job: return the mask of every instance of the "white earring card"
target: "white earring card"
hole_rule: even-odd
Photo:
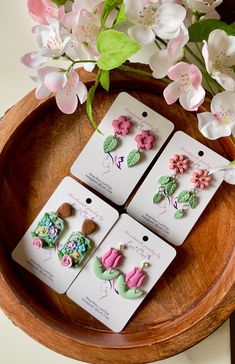
[[[121,92],[118,96],[99,125],[99,129],[102,133],[95,132],[71,168],[71,173],[85,183],[113,202],[118,205],[124,205],[130,194],[150,164],[174,129],[174,124],[127,93]],[[145,130],[149,131],[156,139],[151,150],[140,150],[141,157],[139,163],[129,168],[127,162],[127,156],[133,150],[137,149],[137,143],[135,140],[135,136]],[[117,135],[118,142],[114,151],[104,153],[103,144],[106,138],[114,135],[114,129],[112,125],[112,121],[123,115],[131,120],[132,124],[127,135]]]
[[[128,215],[123,214],[103,241],[77,278],[70,287],[67,293],[68,297],[75,302],[101,322],[115,332],[120,332],[124,327],[137,309],[148,293],[156,283],[176,255],[176,250]],[[125,244],[126,248],[118,252],[115,257],[114,250],[118,250],[120,244]],[[102,259],[105,259],[106,267],[102,266]],[[145,261],[143,270],[139,269]],[[120,253],[122,255],[121,259],[117,258]],[[115,261],[118,261],[118,265],[115,265]],[[128,281],[128,285],[124,282]]]
[[[18,244],[12,254],[13,259],[49,286],[59,293],[65,293],[68,288],[110,229],[118,218],[119,214],[116,210],[70,177],[66,177],[62,181],[38,215]],[[50,213],[54,216],[55,211],[64,203],[68,203],[72,205],[74,210],[74,214],[64,219],[64,229],[59,236],[58,240],[54,248],[47,248],[35,249],[32,233],[36,230],[39,222],[43,221],[44,225],[39,227],[48,230],[43,226],[47,223],[50,230],[55,229],[55,223],[51,224],[51,222],[45,214]],[[97,226],[96,230],[84,238],[89,244],[89,250],[87,254],[83,254],[84,244],[79,245],[79,252],[73,250],[74,255],[85,258],[77,268],[69,267],[69,257],[65,258],[62,266],[62,261],[60,258],[59,253],[68,241],[71,246],[71,236],[75,237],[80,236],[82,225],[85,219],[92,220]],[[51,230],[50,234],[54,233]]]
[[[174,135],[153,167],[127,208],[128,213],[137,220],[171,243],[178,246],[182,245],[187,236],[210,201],[222,182],[224,172],[218,172],[212,175],[209,186],[203,189],[198,188],[195,199],[191,197],[190,204],[181,202],[185,198],[184,191],[190,191],[193,187],[192,174],[200,169],[209,171],[222,165],[226,165],[230,162],[224,158],[183,132],[178,131]],[[176,177],[176,189],[172,195],[168,196],[160,197],[161,202],[154,203],[153,198],[158,194],[160,185],[159,180],[161,176],[171,176],[173,171],[169,169],[169,161],[173,155],[184,155],[189,161],[189,168],[183,173],[178,173]],[[177,218],[174,216],[181,216],[182,210],[184,216]]]

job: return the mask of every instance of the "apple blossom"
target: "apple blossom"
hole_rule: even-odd
[[[65,13],[64,10],[64,6],[58,7],[56,4],[49,0],[28,0],[27,3],[28,11],[31,16],[34,20],[40,24],[48,24],[48,18],[54,18],[59,20],[63,20],[62,19]]]
[[[150,43],[154,41],[156,35],[164,39],[171,39],[175,37],[179,34],[180,28],[184,20],[186,13],[185,9],[181,6],[177,4],[173,3],[169,3],[159,4],[155,2],[148,1],[132,0],[124,0],[126,12],[126,16],[129,21],[134,24],[128,30],[128,35],[141,44],[146,44]]]
[[[189,64],[184,62],[180,62],[168,69],[168,76],[173,82],[168,85],[165,89],[163,93],[164,97],[168,105],[175,103],[178,98],[181,105],[185,110],[192,111],[196,111],[201,104],[203,103],[205,95],[205,91],[201,85],[202,77],[201,72],[198,67],[193,64]]]
[[[224,0],[183,0],[183,4],[188,8],[203,14],[207,14],[213,12],[216,7],[220,5],[223,1]]]
[[[55,19],[49,19],[49,25],[40,25],[35,27],[35,33],[37,42],[41,50],[37,52],[33,52],[25,54],[21,59],[22,63],[26,66],[30,68],[37,68],[41,66],[46,62],[48,58],[57,58],[64,54],[71,40],[71,35],[64,30],[64,32],[61,31],[59,22]]]
[[[232,133],[235,137],[235,102],[234,104],[235,96],[235,92],[224,91],[214,96],[211,102],[211,112],[205,112],[197,114],[198,122],[198,126],[201,133],[207,138],[212,140],[216,139],[220,137],[228,136]]]
[[[63,71],[55,67],[44,67],[39,69],[37,78],[32,79],[38,83],[35,93],[35,95],[38,99],[42,99],[49,96],[52,92],[56,92],[56,102],[58,106],[61,111],[67,114],[72,114],[76,110],[79,98],[80,103],[85,103],[87,96],[87,89],[85,85],[79,80],[79,75],[72,69],[66,72]]]
[[[149,61],[150,68],[153,70],[153,77],[157,78],[161,78],[166,76],[170,67],[182,56],[183,50],[184,45],[188,42],[189,38],[188,31],[184,25],[182,25],[179,35],[175,38],[174,38],[169,41],[166,49],[157,49],[154,55],[152,55]]]
[[[234,71],[235,59],[235,36],[228,36],[226,32],[220,29],[216,29],[211,32],[209,36],[208,41],[204,43],[202,50],[203,55],[208,73],[227,91],[235,91],[235,75]]]

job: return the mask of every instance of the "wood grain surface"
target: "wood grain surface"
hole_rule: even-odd
[[[69,116],[61,113],[56,106],[53,97],[42,103],[36,100],[33,91],[11,109],[0,123],[0,305],[10,319],[18,326],[41,343],[58,352],[73,358],[97,364],[101,363],[138,364],[166,358],[186,349],[195,344],[207,336],[228,318],[235,308],[234,288],[235,274],[234,260],[235,254],[234,244],[235,236],[235,188],[223,183],[191,232],[183,246],[177,249],[177,257],[141,305],[122,333],[118,334],[112,332],[64,295],[59,295],[11,260],[11,253],[21,237],[62,179],[69,174],[71,165],[89,139],[93,132],[86,115],[84,106],[80,106],[74,114]],[[120,91],[126,91],[173,122],[177,130],[182,130],[229,159],[235,159],[235,148],[230,138],[222,138],[218,141],[207,141],[198,131],[195,114],[187,112],[177,104],[167,106],[161,95],[164,85],[159,81],[116,71],[112,75],[112,88],[109,94],[99,88],[94,103],[94,115],[97,121],[101,120]],[[83,72],[83,79],[89,86],[96,75]]]

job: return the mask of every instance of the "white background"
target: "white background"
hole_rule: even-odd
[[[20,56],[25,53],[36,49],[36,45],[30,30],[34,23],[27,14],[26,6],[27,0],[7,0],[1,1],[0,30],[1,57],[0,62],[0,116],[35,86],[27,74],[33,74],[21,66],[19,62]],[[17,364],[21,363],[28,364],[40,364],[44,363],[57,364],[81,363],[81,362],[66,358],[53,352],[37,343],[16,327],[15,327],[0,310],[0,362],[3,364]],[[229,324],[227,321],[222,327],[204,341],[183,353],[169,359],[157,362],[161,364],[230,364]]]

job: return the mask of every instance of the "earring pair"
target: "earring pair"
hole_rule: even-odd
[[[126,136],[130,133],[130,129],[133,125],[133,122],[125,116],[121,115],[116,119],[112,121],[112,125],[114,129],[114,135],[109,135],[105,140],[103,144],[103,149],[104,153],[108,153],[116,149],[119,139],[118,137],[122,136]],[[132,151],[128,153],[127,158],[127,167],[131,167],[135,165],[140,162],[141,156],[141,151],[146,150],[151,150],[155,141],[155,136],[151,132],[146,130],[142,130],[141,133],[135,136],[135,140],[137,144],[137,149],[133,149]]]
[[[198,204],[198,200],[197,195],[199,191],[208,187],[209,187],[211,180],[211,176],[209,176],[209,171],[205,169],[199,169],[192,172],[191,181],[194,185],[188,190],[182,190],[176,198],[174,206],[177,210],[174,215],[174,218],[178,219],[183,217],[185,215],[185,211],[190,208],[195,208]],[[153,197],[153,203],[159,203],[166,197],[172,196],[178,187],[178,182],[177,180],[179,175],[185,173],[190,167],[190,161],[185,155],[181,154],[174,154],[169,160],[169,169],[173,171],[172,175],[165,176],[161,176],[158,181],[160,185],[157,193]],[[181,208],[179,208],[178,204],[183,204]]]
[[[119,269],[115,269],[123,258],[123,251],[127,245],[121,244],[118,249],[112,247],[106,252],[102,255],[101,259],[98,257],[95,258],[94,265],[94,270],[95,274],[99,279],[104,280],[117,280],[117,284],[116,287],[119,294],[122,298],[132,299],[141,297],[145,292],[139,288],[143,285],[147,273],[143,270],[149,266],[149,262],[143,262],[140,267],[135,267],[125,276]]]
[[[67,203],[63,203],[56,212],[45,213],[37,225],[36,229],[32,232],[33,242],[34,248],[38,249],[42,248],[51,249],[56,247],[59,237],[65,229],[65,218],[69,217],[74,214],[74,210],[73,206]],[[80,230],[81,231],[72,232],[66,240],[62,247],[58,251],[57,255],[64,267],[78,268],[87,256],[88,252],[92,249],[92,245],[91,241],[87,236],[97,229],[97,224],[93,220],[85,219]]]

